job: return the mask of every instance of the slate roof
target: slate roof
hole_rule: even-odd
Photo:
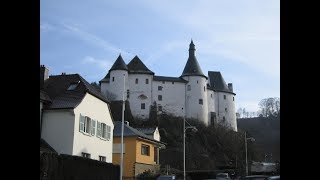
[[[127,125],[128,124],[124,124],[124,137],[140,137],[145,139],[150,140],[154,142],[159,143],[164,145],[166,143],[161,142],[147,136],[147,135],[132,127]],[[120,121],[115,121],[115,124],[113,134],[114,137],[121,137],[121,126],[122,122]]]
[[[129,63],[127,66],[129,70],[129,73],[136,74],[150,74],[154,75],[154,72],[153,72],[147,68],[144,64],[139,58],[138,56],[135,56]]]
[[[44,82],[43,91],[45,91],[48,95],[52,101],[52,103],[45,109],[57,109],[74,108],[81,102],[84,97],[86,93],[88,93],[105,102],[108,103],[108,101],[95,87],[90,84],[78,74],[65,74],[63,75],[59,75],[51,76]],[[67,90],[68,88],[71,84],[78,84],[77,87],[73,90]]]
[[[121,55],[122,54],[120,54],[113,65],[109,71],[114,70],[127,70],[128,72],[128,68],[123,59]]]
[[[155,81],[163,81],[178,82],[186,83],[189,82],[179,77],[174,77],[160,76],[154,76],[153,79]]]
[[[210,85],[208,85],[212,88],[210,89],[217,91],[226,92],[234,94],[228,87],[222,76],[220,72],[216,71],[208,71],[208,75],[210,80]]]
[[[137,130],[147,135],[153,135],[156,129],[156,127],[152,128],[136,128]]]
[[[181,76],[202,76],[206,78],[207,78],[203,73],[197,60],[194,53],[195,49],[195,47],[192,40],[189,47],[189,56],[186,64],[182,74]]]

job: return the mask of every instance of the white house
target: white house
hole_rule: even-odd
[[[47,142],[57,153],[81,156],[93,159],[112,163],[112,154],[113,134],[114,124],[109,107],[107,99],[96,89],[78,74],[62,74],[48,77],[46,74],[39,82],[43,81],[42,90],[44,92],[49,96],[52,102],[44,106],[43,105],[42,114],[40,115],[41,129],[41,138]],[[40,72],[44,72],[48,70],[43,66],[40,67]]]
[[[177,116],[197,119],[207,125],[218,123],[237,131],[235,104],[235,94],[233,91],[232,83],[226,83],[219,71],[209,71],[206,77],[202,71],[195,55],[195,44],[191,41],[189,48],[189,57],[182,73],[180,77],[157,76],[145,66],[138,56],[135,56],[127,65],[120,54],[106,76],[100,82],[102,94],[112,101],[121,101],[124,93],[128,94],[128,99],[133,116],[137,118],[148,119],[151,105],[157,103],[158,112],[163,112]]]

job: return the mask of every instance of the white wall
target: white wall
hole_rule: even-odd
[[[112,162],[112,154],[113,134],[114,124],[113,124],[108,106],[106,103],[87,93],[81,103],[74,109],[75,115],[75,124],[73,128],[74,134],[74,143],[73,150],[72,154],[74,155],[81,156],[83,152],[91,154],[91,159],[99,160],[99,156],[106,156],[106,162]],[[104,140],[97,137],[95,132],[95,136],[91,136],[83,133],[79,131],[79,124],[80,112],[83,116],[87,116],[97,121],[102,122],[111,127],[111,136],[110,140]],[[97,128],[94,129],[97,131]]]
[[[156,127],[153,138],[158,141],[160,141],[160,134],[158,128],[159,127]]]
[[[204,123],[206,125],[208,125],[208,111],[207,94],[207,90],[206,86],[207,82],[206,78],[199,76],[184,76],[183,78],[188,81],[187,86],[190,85],[191,87],[191,91],[186,90],[186,95],[187,113],[187,118],[194,118],[198,119]],[[203,104],[199,104],[199,99],[203,99]]]
[[[215,103],[217,104],[218,110],[218,122],[230,127],[235,131],[237,131],[236,116],[235,107],[235,103],[233,100],[234,95],[230,93],[222,92],[216,92],[216,99]],[[224,99],[224,95],[226,95],[226,99]],[[225,121],[223,121],[223,117],[225,117]],[[225,108],[227,108],[227,111],[225,111]]]
[[[161,105],[164,112],[169,113],[167,114],[172,114],[175,116],[184,116],[185,106],[185,83],[178,82],[174,82],[174,84],[171,83],[173,82],[165,81],[164,80],[164,85],[162,81],[153,81],[153,89],[152,87],[153,98],[152,102],[156,101],[157,105]],[[162,95],[162,101],[158,101],[158,95]],[[162,90],[160,91],[158,90],[158,86],[162,86]]]
[[[149,115],[152,97],[151,90],[152,92],[152,86],[153,76],[148,74],[129,74],[128,82],[130,91],[130,96],[128,100],[129,100],[130,106],[131,111],[134,117],[143,118],[143,119],[148,118],[149,118]],[[140,95],[144,94],[147,98],[143,99],[139,98]],[[145,103],[145,109],[141,109],[141,103]],[[146,79],[149,79],[149,84],[146,84]],[[138,84],[135,83],[136,79],[137,77],[138,79]]]
[[[110,93],[111,93],[115,95],[115,99],[111,99],[114,100],[118,100],[116,101],[123,100],[123,93],[126,93],[126,91],[128,88],[128,72],[124,70],[113,70],[111,71],[110,72],[110,80],[109,85],[105,85],[105,86],[103,89],[101,88],[104,95],[105,95],[107,89]],[[124,79],[125,81],[125,90],[124,87]],[[123,75],[123,74],[125,74],[125,79]],[[113,78],[114,76],[114,80],[113,82]]]
[[[61,109],[63,110],[44,110],[43,113],[42,126],[42,130],[41,137],[52,147],[59,153],[72,155],[73,144],[73,140],[74,134],[73,135],[74,127],[74,117],[73,110],[67,110]]]
[[[208,123],[210,124],[215,123],[217,122],[211,122],[211,112],[216,112],[215,103],[215,92],[213,90],[207,89],[207,95],[208,111]]]

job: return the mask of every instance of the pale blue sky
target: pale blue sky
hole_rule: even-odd
[[[50,76],[63,73],[78,73],[89,82],[98,81],[103,78],[118,56],[120,52],[127,63],[137,54],[145,65],[157,75],[179,77],[182,72],[188,57],[188,50],[191,37],[196,45],[196,56],[203,71],[207,76],[207,71],[220,71],[227,83],[232,82],[236,96],[236,108],[245,108],[249,111],[257,111],[259,101],[264,98],[271,97],[280,97],[280,0],[210,0],[206,1],[176,0],[113,0],[40,0],[40,63],[48,67]]]

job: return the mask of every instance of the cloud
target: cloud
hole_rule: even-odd
[[[75,25],[65,24],[67,23],[62,23],[62,26],[67,30],[76,35],[81,39],[85,41],[93,44],[107,51],[115,53],[120,53],[126,55],[130,54],[131,56],[131,53],[121,49],[110,43],[106,41],[102,38],[95,35],[79,28],[79,27]]]
[[[86,56],[81,62],[81,64],[85,64],[84,65],[88,64],[92,65],[91,64],[96,66],[102,69],[103,70],[110,69],[112,65],[112,62],[107,60],[103,60],[95,59],[95,58],[90,56]]]
[[[43,23],[40,23],[40,30],[41,32],[45,32],[50,31],[55,29],[55,27],[51,24],[45,22],[41,22]]]

